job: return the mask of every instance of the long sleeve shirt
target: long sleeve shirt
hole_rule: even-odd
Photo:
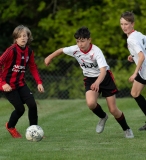
[[[24,49],[17,45],[18,44],[13,44],[13,45],[6,49],[6,51],[1,55],[0,60],[0,90],[3,90],[2,87],[6,83],[10,85],[12,89],[16,89],[20,87],[25,85],[25,77],[26,67],[28,66],[32,75],[34,78],[37,84],[42,84],[42,81],[38,72],[37,66],[34,59],[34,53],[27,45]]]

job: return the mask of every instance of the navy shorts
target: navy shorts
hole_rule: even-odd
[[[142,77],[141,79],[141,76],[138,74],[135,79],[136,81],[142,84],[146,85],[146,79],[145,81]]]
[[[116,86],[112,72],[109,70],[108,70],[106,75],[104,79],[99,86],[99,91],[97,92],[102,93],[102,97],[109,97],[119,92],[118,91],[118,90]],[[89,89],[90,90],[92,89],[90,88],[92,84],[96,81],[98,77],[85,77],[84,79],[85,89],[86,93]]]

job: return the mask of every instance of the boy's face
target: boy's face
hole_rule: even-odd
[[[129,35],[134,29],[134,23],[127,21],[123,18],[120,19],[120,24],[122,29],[125,34]]]
[[[26,46],[28,40],[28,36],[26,31],[24,29],[20,34],[18,38],[17,37],[16,42],[19,46],[24,47]]]
[[[91,38],[87,39],[88,38],[78,38],[80,39],[76,39],[76,42],[78,46],[81,50],[85,52],[89,50],[91,41]]]

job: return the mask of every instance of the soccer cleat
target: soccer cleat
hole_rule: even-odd
[[[105,124],[108,118],[108,115],[106,114],[105,118],[101,118],[96,127],[96,132],[98,133],[102,133],[104,129]]]
[[[8,128],[8,121],[6,124],[6,128],[9,132],[13,138],[22,138],[21,134],[15,129],[17,128]]]
[[[126,129],[128,130],[124,131],[125,135],[125,138],[134,138],[134,135],[131,129]]]
[[[145,125],[139,128],[139,131],[142,131],[146,130],[146,123]]]

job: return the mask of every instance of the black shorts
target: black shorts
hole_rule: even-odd
[[[9,101],[11,103],[15,106],[16,105],[19,103],[25,104],[28,99],[33,103],[35,103],[35,101],[33,95],[27,85],[23,85],[25,86],[20,87],[17,89],[13,90],[10,92],[4,92],[4,93],[6,97]]]
[[[145,80],[138,74],[135,79],[136,81],[142,84],[146,85],[146,80]]]
[[[118,91],[118,90],[115,84],[113,75],[111,71],[109,70],[108,70],[106,75],[104,79],[99,86],[99,91],[97,92],[102,93],[102,97],[109,97],[117,93]],[[89,89],[90,90],[92,89],[90,88],[92,84],[96,81],[98,77],[85,77],[84,80],[85,87],[86,93]]]

